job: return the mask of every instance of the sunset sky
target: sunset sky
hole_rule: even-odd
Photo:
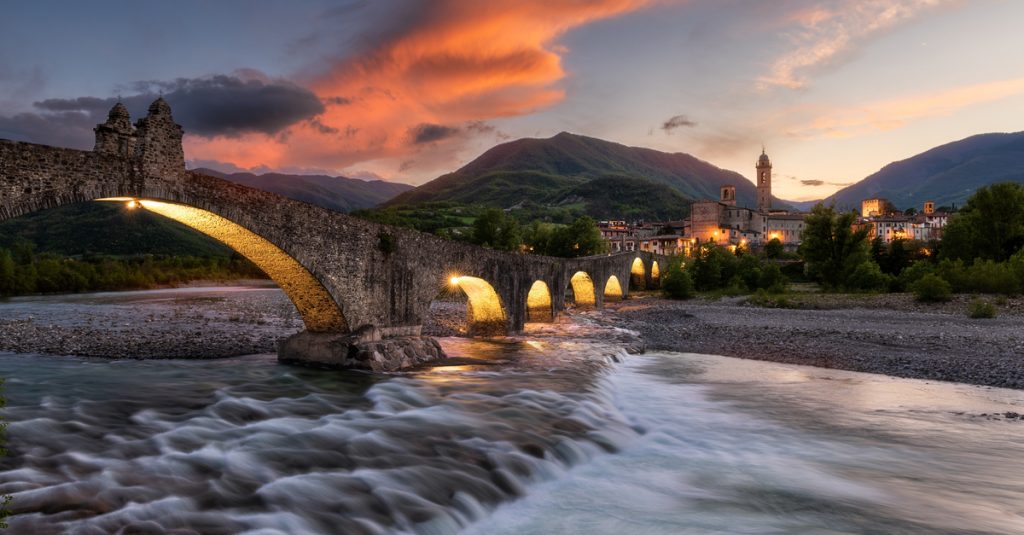
[[[163,93],[185,130],[189,165],[260,171],[313,172],[421,183],[461,166],[495,144],[520,137],[547,137],[566,131],[659,150],[686,152],[751,178],[763,142],[775,165],[775,194],[793,200],[819,199],[891,162],[976,133],[1024,130],[1024,2],[1013,0],[765,0],[374,0],[277,2],[242,0],[176,2],[20,2],[6,7],[0,23],[0,137],[90,149],[93,129],[120,95],[136,119],[155,96]]]

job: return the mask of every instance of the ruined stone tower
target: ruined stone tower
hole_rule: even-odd
[[[757,181],[757,210],[762,213],[767,213],[770,211],[772,202],[771,193],[771,180],[772,166],[770,161],[763,148],[760,156],[756,165]]]
[[[172,176],[182,173],[185,169],[182,141],[183,131],[182,127],[174,122],[169,104],[161,97],[152,103],[148,110],[147,116],[136,123],[136,134],[135,157],[139,160],[142,171],[148,174],[159,176]]]
[[[98,125],[94,128],[96,139],[94,151],[100,153],[117,155],[123,157],[133,157],[135,152],[135,135],[128,111],[122,103],[117,102],[110,111],[106,122]]]

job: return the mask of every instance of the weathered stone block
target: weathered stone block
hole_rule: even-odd
[[[439,343],[433,338],[422,336],[401,337],[381,339],[379,329],[370,327],[354,333],[315,333],[304,331],[285,339],[281,344],[278,353],[280,363],[334,369],[359,369],[377,372],[395,371],[446,357]]]

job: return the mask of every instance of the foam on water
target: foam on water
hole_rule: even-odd
[[[0,354],[0,375],[6,376],[11,456],[0,460],[0,492],[14,495],[11,533],[421,533],[425,534],[474,533],[1024,533],[1020,504],[1024,502],[1024,422],[989,417],[1024,405],[1021,392],[914,381],[697,355],[626,355],[619,350],[629,332],[596,328],[584,320],[577,324],[534,327],[524,338],[479,342],[451,338],[444,342],[449,354],[473,359],[405,374],[372,375],[287,368],[268,355],[213,361],[111,361]]]

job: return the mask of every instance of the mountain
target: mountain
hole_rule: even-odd
[[[642,209],[642,202],[653,202],[667,187],[682,195],[677,201],[685,204],[692,199],[718,199],[721,185],[736,185],[738,205],[756,206],[756,187],[739,173],[722,169],[684,153],[667,153],[645,148],[633,147],[598,139],[564,132],[547,139],[525,138],[495,146],[462,168],[395,197],[387,205],[417,204],[434,201],[448,201],[489,204],[507,208],[525,202],[556,204],[572,199],[585,204],[589,213],[606,210],[609,197],[607,187],[630,195],[631,188],[644,188],[651,195],[634,199]],[[586,185],[596,180],[603,188]]]
[[[962,205],[979,187],[994,183],[1008,181],[1024,183],[1024,132],[1011,133],[995,133],[976,135],[937,147],[907,159],[890,164],[859,182],[840,190],[826,200],[826,204],[834,200],[838,208],[859,208],[862,199],[877,197],[886,198],[902,209],[913,207],[920,209],[924,201],[933,200],[937,206],[955,204]]]
[[[273,173],[258,175],[250,173],[224,173],[209,169],[202,168],[195,171],[252,187],[341,212],[350,212],[355,210],[373,207],[386,201],[401,193],[413,189],[411,185],[379,180],[367,181],[339,176],[335,177],[322,175],[296,175]]]

